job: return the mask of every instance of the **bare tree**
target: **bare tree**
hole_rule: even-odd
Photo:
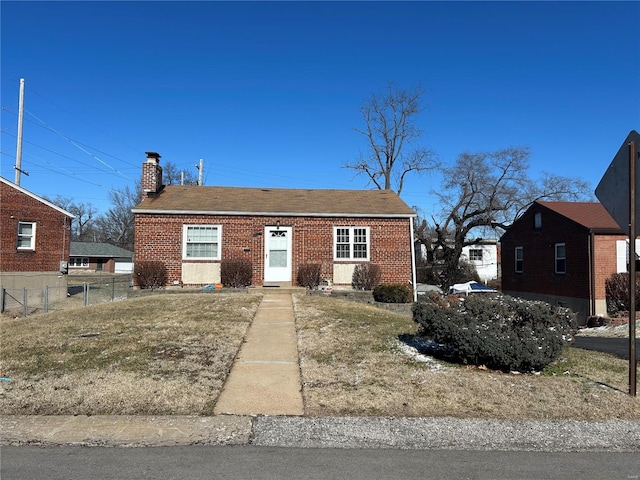
[[[72,205],[69,211],[75,215],[73,223],[73,236],[76,241],[90,241],[94,235],[96,210],[91,203],[78,203]]]
[[[77,241],[86,241],[91,240],[94,235],[95,225],[95,218],[97,211],[91,203],[76,203],[69,197],[58,195],[52,199],[45,198],[49,201],[73,214],[76,217],[73,219],[71,232],[72,240]]]
[[[166,162],[163,167],[163,183],[166,185],[180,185],[182,181],[182,176],[184,173],[184,185],[189,185],[193,186],[198,184],[198,179],[196,175],[191,171],[187,170],[180,170],[174,163],[170,162]]]
[[[363,116],[365,126],[363,130],[354,127],[355,131],[366,137],[369,149],[368,154],[360,156],[356,161],[347,163],[345,167],[355,170],[357,174],[365,174],[378,189],[393,190],[400,196],[407,174],[411,172],[421,173],[438,167],[433,152],[421,146],[413,146],[413,142],[423,134],[415,124],[416,117],[421,111],[420,98],[424,91],[420,86],[412,90],[398,90],[390,81],[384,94],[373,94],[363,105],[360,110]]]
[[[458,281],[460,258],[464,247],[478,243],[483,239],[477,236],[490,231],[495,235],[503,231],[536,200],[574,201],[592,196],[588,184],[582,180],[545,173],[540,180],[534,180],[528,175],[530,152],[529,147],[513,147],[493,152],[461,153],[453,166],[442,169],[445,178],[441,190],[432,192],[440,199],[443,213],[441,219],[434,219],[434,247],[441,250],[442,260],[441,284],[445,288]]]
[[[127,186],[117,190],[113,190],[109,192],[109,196],[112,206],[106,213],[99,217],[96,223],[99,239],[100,241],[112,244],[126,249],[133,250],[134,240],[134,216],[131,210],[138,202],[141,196],[141,187],[138,183],[133,189]]]

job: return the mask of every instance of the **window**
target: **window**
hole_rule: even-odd
[[[78,268],[79,267],[88,267],[89,263],[89,259],[88,258],[76,257],[71,257],[70,259],[69,266],[72,267]]]
[[[472,261],[482,261],[483,257],[483,250],[481,249],[470,249],[469,252],[469,260]]]
[[[523,271],[523,247],[519,246],[520,247],[515,247],[515,272],[518,273],[522,273]]]
[[[18,229],[17,248],[21,250],[34,250],[35,248],[36,222],[18,222]]]
[[[183,225],[183,259],[197,259],[220,260],[220,248],[221,226],[201,225]]]
[[[564,243],[555,244],[555,274],[566,274],[566,249]]]
[[[537,230],[541,229],[542,225],[541,211],[534,214],[534,228]]]
[[[334,260],[360,260],[369,261],[369,227],[334,227]]]

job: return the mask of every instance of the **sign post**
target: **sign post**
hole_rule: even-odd
[[[629,203],[629,226],[630,230],[629,267],[629,291],[630,295],[629,318],[629,394],[636,397],[636,368],[637,364],[635,347],[636,343],[636,293],[635,289],[636,281],[636,256],[635,239],[637,235],[636,228],[636,173],[636,142],[632,140],[629,144],[629,190],[630,194]]]
[[[640,135],[637,131],[632,130],[614,158],[595,191],[596,196],[618,224],[629,236],[629,392],[630,396],[636,396],[636,322],[636,293],[635,289],[636,271],[636,254],[635,239],[640,228],[637,212],[640,208],[638,204],[639,199],[637,195],[639,178],[637,174],[637,148],[640,144]]]

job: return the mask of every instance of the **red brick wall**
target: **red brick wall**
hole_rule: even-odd
[[[588,229],[546,208],[534,205],[523,216],[501,239],[502,289],[511,292],[523,292],[586,299],[590,299],[590,234]],[[595,283],[595,299],[605,299],[605,281],[616,269],[616,240],[624,239],[624,236],[596,235],[594,239]],[[566,243],[566,274],[555,274],[555,243]],[[515,246],[523,246],[524,273],[515,273]],[[542,214],[542,226],[538,231],[534,227],[534,215],[537,211]]]
[[[594,246],[595,270],[595,294],[596,299],[606,300],[605,282],[612,274],[616,273],[617,257],[616,241],[621,240],[628,240],[628,237],[622,235],[618,236],[612,235],[606,236],[600,235],[595,237]]]
[[[182,250],[183,224],[199,224],[222,225],[222,260],[237,257],[250,259],[253,266],[253,285],[262,285],[264,273],[264,227],[275,225],[278,220],[281,226],[292,227],[292,280],[295,285],[298,267],[305,263],[320,263],[322,277],[333,277],[333,269],[333,232],[333,226],[370,226],[370,262],[381,265],[383,282],[406,283],[412,280],[411,260],[410,219],[363,219],[341,218],[270,217],[179,215],[137,214],[135,220],[135,261],[163,260],[167,267],[169,284],[181,280]],[[357,263],[351,260],[343,263]]]
[[[50,272],[59,270],[61,260],[69,261],[70,223],[72,219],[57,210],[10,186],[0,182],[0,271],[7,272]],[[34,250],[17,250],[17,233],[19,221],[36,222],[36,242]]]
[[[568,297],[588,299],[590,290],[589,265],[589,234],[588,229],[547,209],[534,204],[523,216],[501,239],[502,251],[502,288],[507,291],[536,293],[550,295],[559,295]],[[566,243],[566,274],[555,274],[555,243]],[[515,246],[523,246],[523,273],[515,273]],[[537,211],[542,214],[542,227],[537,231],[534,227],[534,215]]]

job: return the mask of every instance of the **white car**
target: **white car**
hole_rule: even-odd
[[[449,294],[463,294],[467,295],[471,293],[497,293],[497,290],[491,288],[485,285],[479,283],[475,281],[465,282],[467,283],[456,284],[452,285],[449,290]]]

